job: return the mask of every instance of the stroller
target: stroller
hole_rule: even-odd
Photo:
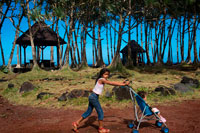
[[[152,112],[151,107],[136,93],[129,85],[129,89],[132,101],[133,101],[134,108],[135,118],[133,121],[128,124],[129,129],[130,128],[134,128],[132,132],[133,133],[139,133],[139,127],[142,121],[143,122],[150,120],[156,120],[155,124],[157,127],[161,127],[161,132],[167,133],[169,132],[169,128],[168,130],[166,123],[162,121],[162,120],[156,113]],[[138,109],[137,111],[136,103],[136,101],[138,105],[140,109],[140,110]],[[138,124],[135,124],[136,123]]]

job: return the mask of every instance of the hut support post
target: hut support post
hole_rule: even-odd
[[[39,46],[35,46],[37,47],[37,62],[39,59]]]
[[[20,67],[22,63],[22,57],[21,48],[21,44],[20,47]]]
[[[23,46],[24,50],[24,66],[26,69],[26,46]]]
[[[57,67],[61,66],[60,65],[59,58],[60,60],[59,53],[59,47],[57,45]]]

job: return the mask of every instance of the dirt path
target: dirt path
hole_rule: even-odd
[[[75,120],[79,118],[83,111],[75,110],[52,109],[36,108],[29,107],[25,106],[17,106],[10,104],[4,99],[0,95],[0,133],[72,133],[71,127],[71,123]],[[170,130],[170,133],[199,133],[200,125],[200,99],[196,100],[183,101],[182,103],[176,103],[172,105],[168,106],[157,106],[160,110],[162,115],[167,119],[167,124]],[[131,133],[131,129],[127,128],[127,123],[133,119],[133,110],[131,106],[123,109],[104,109],[105,115],[105,127],[111,129],[111,133]],[[96,115],[96,111],[85,121],[80,125],[79,132],[82,133],[96,133],[98,128],[97,118]],[[140,133],[159,133],[161,129],[154,126],[154,121],[151,122],[143,123],[140,129]]]

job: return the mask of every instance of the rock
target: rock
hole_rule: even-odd
[[[84,97],[88,97],[89,95],[89,91],[88,90],[74,89],[76,90],[72,90],[70,93],[66,92],[68,93],[63,93],[61,97],[60,96],[60,100],[58,99],[60,101],[64,100],[64,101],[74,98]]]
[[[178,83],[174,85],[174,89],[177,91],[181,92],[182,93],[190,92],[191,90],[191,92],[195,91],[186,85],[182,83]]]
[[[195,76],[199,76],[200,74],[200,72],[196,72],[195,75]]]
[[[115,95],[117,100],[122,101],[120,100],[127,99],[131,99],[130,92],[129,93],[129,88],[126,86],[119,86],[121,87],[117,86],[113,88],[112,91]]]
[[[42,100],[45,95],[55,95],[52,93],[46,92],[42,92],[37,95],[37,99],[41,99]]]
[[[180,66],[179,69],[183,71],[195,71],[199,68],[197,66],[193,66],[189,65],[190,66],[186,65],[182,65],[184,66]]]
[[[87,97],[88,95],[84,93],[87,91],[79,89],[74,89],[76,90],[73,90],[69,93],[75,97],[73,98],[83,97]],[[88,94],[89,94],[89,93],[88,92]]]
[[[199,81],[197,79],[193,79],[186,76],[184,76],[181,81],[181,83],[182,83],[190,87],[198,88],[199,86]]]
[[[58,101],[67,101],[67,97],[68,91],[64,93],[58,98]]]
[[[32,83],[28,82],[24,82],[21,87],[19,91],[20,93],[23,92],[28,92],[34,90],[35,87],[34,87]]]
[[[176,93],[176,92],[173,88],[169,88],[165,86],[161,85],[159,85],[159,86],[155,88],[155,92],[161,92],[161,95],[165,96],[170,95],[175,95]]]
[[[8,88],[13,88],[14,86],[14,84],[10,83],[8,84]]]
[[[111,98],[112,97],[112,93],[108,91],[106,91],[105,96],[107,98]]]

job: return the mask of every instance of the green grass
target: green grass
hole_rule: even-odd
[[[8,79],[8,81],[0,83],[0,94],[11,102],[16,104],[32,106],[40,107],[55,108],[72,108],[83,109],[87,108],[88,102],[88,98],[81,98],[69,100],[62,102],[58,101],[57,98],[67,91],[69,92],[74,89],[79,89],[90,90],[94,87],[94,83],[95,79],[91,79],[98,73],[101,68],[90,68],[86,67],[78,71],[74,71],[68,68],[51,72],[40,69],[35,69],[32,71],[25,73],[18,74],[12,73],[7,74],[0,72],[0,78]],[[200,70],[193,72],[186,72],[180,71],[164,68],[160,68],[154,67],[152,68],[148,67],[142,68],[135,68],[131,70],[126,68],[126,73],[129,73],[125,76],[129,79],[134,81],[131,85],[136,91],[143,90],[149,93],[148,98],[148,104],[167,104],[174,101],[181,101],[187,99],[193,99],[200,98],[200,88],[194,89],[193,93],[180,94],[169,96],[162,96],[158,93],[152,93],[155,88],[159,85],[164,85],[168,87],[176,83],[180,82],[182,76],[188,76],[200,80],[200,76],[198,74]],[[130,100],[117,101],[114,96],[111,98],[106,98],[105,95],[105,90],[103,95],[99,97],[103,107],[121,108],[132,105],[132,101]],[[35,87],[34,91],[23,93],[19,93],[19,90],[23,82],[26,81],[31,82]],[[114,75],[108,80],[114,81],[118,81],[122,82],[124,79],[117,78],[120,74],[122,77],[124,73],[118,71],[114,71],[110,73]],[[45,95],[42,100],[38,99],[37,101],[37,95],[42,92],[54,93],[54,95]],[[106,90],[111,91],[113,86],[108,85],[104,85]],[[9,83],[14,84],[14,88],[8,88]],[[49,78],[49,81],[43,80]],[[159,73],[155,73],[156,71],[160,71]],[[55,80],[57,79],[63,79],[61,80]]]

